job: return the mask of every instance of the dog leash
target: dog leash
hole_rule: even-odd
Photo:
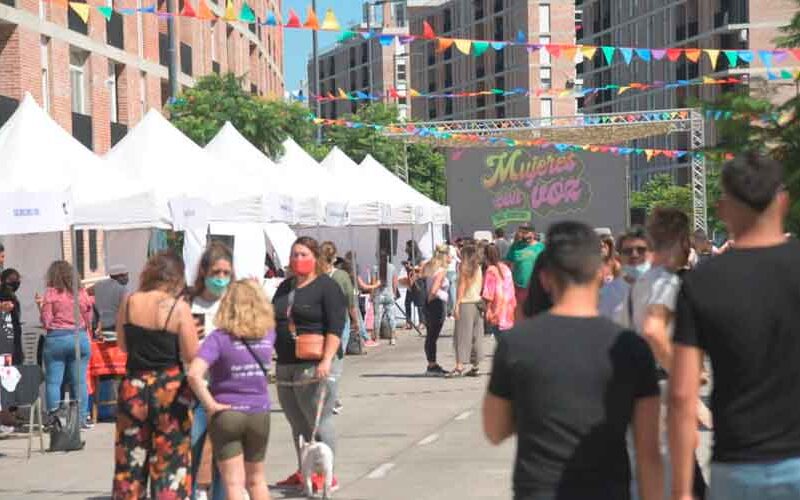
[[[321,417],[322,412],[324,405],[327,393],[327,384],[322,384],[321,387],[320,396],[318,401],[316,413],[314,426],[311,434],[311,438],[312,442],[316,442],[316,436]]]

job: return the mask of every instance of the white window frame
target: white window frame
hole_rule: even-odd
[[[538,8],[539,22],[539,33],[551,33],[551,10],[549,4],[539,4]]]
[[[540,98],[540,118],[542,119],[541,124],[544,125],[550,125],[551,120],[549,120],[553,115],[553,98]]]
[[[70,91],[72,108],[72,112],[87,115],[90,113],[87,91],[88,90],[87,65],[89,55],[78,50],[74,49],[70,49],[69,73],[70,77]],[[79,64],[73,62],[73,55],[83,57],[83,61]],[[79,95],[75,94],[79,88]]]
[[[552,87],[552,68],[548,66],[546,67],[540,67],[539,73],[540,83],[541,87],[549,89]],[[545,80],[547,80],[548,84],[545,84]]]
[[[49,48],[50,40],[47,36],[41,35],[40,40],[41,77],[42,106],[44,110],[48,112],[50,111],[50,85],[49,62]]]
[[[140,71],[140,86],[139,98],[141,106],[141,111],[142,119],[148,110],[147,88],[147,84],[146,80],[147,76],[146,72]]]
[[[109,92],[109,120],[112,122],[118,122],[119,113],[118,104],[117,88],[116,65],[112,60],[108,60],[108,75],[105,83],[107,85]]]
[[[143,15],[140,11],[143,5],[143,0],[136,0],[136,4],[137,12],[136,16],[137,28],[137,38],[138,54],[140,58],[144,58],[144,48],[143,19]]]
[[[548,66],[552,64],[550,53],[543,47],[541,47],[538,52],[539,52],[539,62],[541,66]],[[551,36],[539,36],[539,44],[543,46],[551,43]]]
[[[218,62],[217,59],[216,40],[215,40],[217,20],[212,20],[210,26],[210,50],[211,58],[212,62]]]

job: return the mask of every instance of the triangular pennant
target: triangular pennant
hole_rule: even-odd
[[[796,60],[800,61],[800,49],[792,49],[790,50]]]
[[[106,21],[110,21],[113,13],[113,8],[109,6],[98,6],[97,9],[106,20]]]
[[[453,39],[447,38],[438,38],[437,41],[437,51],[442,52],[446,51],[449,48],[453,45],[454,41]]]
[[[487,51],[489,47],[489,42],[481,41],[474,41],[473,44],[473,52],[474,56],[478,57],[483,55]]]
[[[714,49],[705,49],[704,51],[710,60],[712,69],[716,70],[717,67],[720,50]]]
[[[249,24],[255,23],[257,21],[256,16],[254,12],[250,6],[245,2],[243,2],[242,6],[240,11],[239,18],[242,22]]]
[[[289,11],[289,18],[285,26],[285,27],[290,28],[303,28],[299,18],[298,14],[291,8]]]
[[[792,73],[790,71],[786,70],[781,70],[781,78],[786,79],[792,79],[793,77]]]
[[[774,62],[779,64],[786,60],[789,56],[789,52],[786,50],[776,50],[774,51],[773,52],[773,60]]]
[[[740,50],[738,54],[739,58],[743,61],[747,63],[751,63],[753,60],[753,52],[752,52],[748,50]]]
[[[185,17],[197,17],[197,15],[191,4],[192,3],[188,0],[184,0],[184,5],[180,13],[180,16]]]
[[[628,66],[631,62],[633,53],[633,49],[631,48],[619,48],[619,50],[623,56],[624,61]]]
[[[578,47],[569,45],[567,46],[563,46],[561,53],[563,58],[568,61],[574,61],[577,51]]]
[[[728,61],[729,65],[732,69],[737,67],[738,59],[738,52],[735,50],[725,50],[724,53]]]
[[[642,60],[648,62],[651,60],[651,53],[650,49],[645,49],[637,48],[636,50],[635,48],[636,55]]]
[[[773,55],[771,51],[765,50],[759,50],[758,52],[759,56],[762,60],[765,66],[770,67],[772,64],[772,59]]]
[[[676,62],[680,57],[683,52],[683,49],[671,48],[666,50],[668,60],[672,62]]]
[[[693,49],[695,48],[688,49],[688,48],[684,51],[686,59],[694,63],[698,62],[702,52],[701,49]]]
[[[313,9],[309,5],[308,11],[307,18],[303,26],[304,27],[311,30],[319,30],[319,24],[317,16]]]
[[[196,15],[197,19],[206,20],[211,20],[215,18],[214,14],[212,13],[205,0],[198,0],[198,10]]]
[[[606,61],[608,65],[612,64],[614,53],[616,49],[614,48],[616,47],[606,46],[602,46],[601,49]]]
[[[155,5],[151,5],[151,6],[139,8],[138,11],[142,13],[156,13],[156,7]]]
[[[409,88],[408,95],[411,97],[419,97],[420,95],[420,93],[416,90],[412,88],[410,90]]]
[[[336,31],[340,31],[341,27],[337,19],[333,10],[330,8],[327,10],[321,26],[320,27],[321,30]]]
[[[454,43],[457,49],[467,56],[470,52],[472,41],[467,39],[454,39]]]
[[[85,3],[73,2],[69,2],[69,6],[81,19],[84,23],[88,23],[90,6]]]
[[[504,49],[507,46],[506,42],[491,42],[491,46],[495,51],[499,51]]]
[[[377,38],[379,39],[379,43],[383,46],[388,47],[392,45],[395,39],[395,35],[381,35]]]
[[[425,39],[431,40],[436,38],[436,35],[433,29],[427,21],[423,21],[423,31],[422,38]]]
[[[667,49],[652,49],[651,52],[653,59],[659,61],[663,59],[667,53]]]
[[[520,44],[524,44],[527,43],[527,37],[523,31],[519,30],[517,33],[516,38],[516,42]]]
[[[547,52],[553,57],[559,57],[559,56],[561,52],[561,46],[559,45],[552,44],[548,44],[544,46]]]
[[[234,4],[232,0],[228,0],[227,2],[223,20],[230,21],[234,21],[238,20],[236,16]]]
[[[628,86],[623,86],[621,87],[620,87],[617,94],[620,95],[624,93],[625,92],[631,88]]]
[[[584,58],[589,59],[591,60],[594,56],[597,50],[597,46],[581,46],[580,51]]]
[[[353,38],[359,35],[355,32],[351,31],[343,31],[336,41],[340,42],[344,42]]]
[[[349,99],[349,96],[340,88],[338,88],[338,97],[342,99]]]

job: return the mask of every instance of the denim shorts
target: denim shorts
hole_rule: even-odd
[[[715,462],[711,464],[711,481],[708,500],[793,500],[800,499],[800,457],[776,462],[758,463],[725,463]]]

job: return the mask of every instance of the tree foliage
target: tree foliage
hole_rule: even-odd
[[[631,200],[631,206],[635,208],[644,208],[648,214],[654,209],[659,207],[676,208],[681,210],[691,217],[692,213],[692,196],[691,187],[675,185],[672,178],[669,174],[661,174],[653,177],[646,183],[641,191],[632,193]]]

